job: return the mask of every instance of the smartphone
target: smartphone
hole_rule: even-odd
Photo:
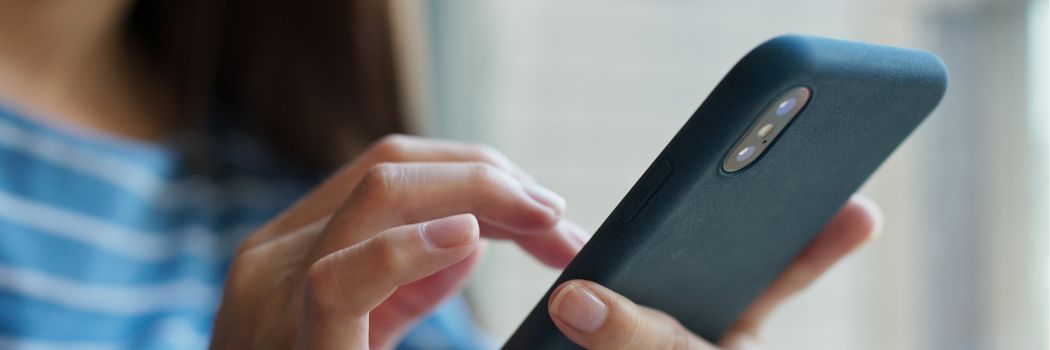
[[[667,312],[696,334],[713,342],[718,340],[748,306],[783,271],[861,185],[938,104],[947,87],[947,70],[938,56],[922,51],[807,36],[789,35],[771,39],[751,51],[736,64],[658,156],[510,338],[504,349],[578,349],[553,325],[546,304],[555,287],[571,279],[593,280],[640,304]]]

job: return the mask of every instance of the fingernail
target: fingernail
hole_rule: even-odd
[[[608,314],[608,307],[594,294],[578,282],[571,282],[570,284],[562,288],[554,298],[550,308],[551,314],[559,320],[579,331],[586,333],[591,333],[599,329],[604,323]]]
[[[422,224],[420,228],[420,235],[431,245],[438,248],[450,248],[460,246],[470,242],[476,240],[479,234],[476,219],[471,214],[464,214],[435,220]]]
[[[525,184],[524,187],[525,191],[531,198],[544,205],[553,209],[560,214],[566,207],[567,203],[565,199],[551,190],[536,184]]]
[[[859,194],[852,195],[852,199],[860,205],[866,208],[872,217],[873,223],[872,231],[868,238],[869,240],[877,237],[881,235],[884,227],[884,216],[880,207],[874,200],[867,196]]]

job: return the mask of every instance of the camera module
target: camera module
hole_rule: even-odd
[[[760,159],[770,148],[775,146],[775,142],[801,112],[810,100],[811,90],[804,86],[797,86],[781,93],[769,102],[759,116],[755,119],[747,130],[730,150],[723,160],[722,169],[729,173],[737,172],[748,167]]]

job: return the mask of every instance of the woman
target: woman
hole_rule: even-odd
[[[584,232],[561,216],[566,201],[538,184],[499,153],[482,146],[403,136],[384,136],[402,131],[384,2],[342,1],[293,5],[274,1],[105,0],[89,2],[4,0],[0,2],[0,256],[0,348],[195,348],[303,348],[478,347],[484,345],[457,295],[482,254],[484,239],[511,239],[547,265],[563,268],[584,242]],[[648,348],[714,348],[662,312],[637,305],[591,281],[571,281],[559,287],[548,305],[556,324],[572,341],[591,349]],[[762,320],[776,304],[811,282],[831,264],[869,238],[879,221],[876,207],[859,197],[848,203],[804,253],[743,316],[721,345],[738,348],[753,345]]]

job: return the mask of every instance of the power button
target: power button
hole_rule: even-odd
[[[646,171],[624,199],[622,203],[618,214],[619,218],[622,223],[627,223],[631,222],[649,200],[659,187],[666,179],[671,172],[672,168],[670,161],[664,158],[660,158],[650,166],[650,168]]]

